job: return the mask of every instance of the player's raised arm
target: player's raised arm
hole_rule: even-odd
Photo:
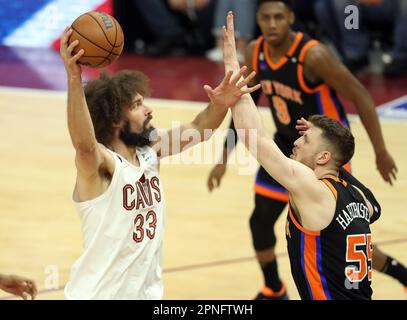
[[[216,165],[212,169],[209,174],[207,181],[207,186],[210,193],[215,187],[219,187],[221,183],[223,177],[226,172],[228,157],[235,147],[237,143],[238,139],[236,130],[234,125],[233,118],[232,118],[229,125],[229,130],[228,135],[225,139],[221,157]],[[253,70],[253,59],[254,49],[258,41],[254,40],[247,46],[245,54],[246,75],[252,74]],[[259,100],[261,94],[261,90],[258,90],[251,93],[252,98],[256,104]],[[259,81],[256,76],[247,84],[252,87],[259,83]]]
[[[243,94],[250,93],[260,88],[259,86],[247,88],[247,84],[254,78],[254,73],[243,79],[246,67],[244,67],[238,71],[236,76],[232,77],[232,72],[227,73],[219,85],[214,89],[205,84],[204,88],[211,100],[217,103],[211,103],[202,111],[198,114],[192,122],[180,126],[166,131],[158,131],[158,136],[152,147],[156,150],[158,154],[161,158],[182,152],[195,145],[210,138],[222,122],[227,113],[229,107],[235,105],[236,103]]]
[[[284,155],[272,139],[267,134],[263,127],[262,120],[255,104],[250,95],[247,94],[242,96],[234,108],[232,108],[232,113],[236,129],[237,129],[241,140],[252,154],[256,157],[260,164],[280,183],[288,190],[294,194],[304,188],[305,184],[310,192],[318,189],[317,183],[318,181],[313,171],[304,165],[288,158]],[[228,72],[232,71],[236,72],[239,67],[236,52],[233,21],[233,14],[229,12],[227,18],[227,26],[224,30],[224,58],[225,70]],[[312,186],[317,186],[314,190]]]
[[[67,74],[68,87],[67,116],[69,133],[76,152],[75,157],[75,162],[77,170],[77,175],[76,188],[78,200],[83,201],[92,199],[100,195],[104,190],[102,179],[100,172],[102,168],[109,174],[113,174],[114,170],[114,160],[112,155],[108,152],[104,146],[98,143],[95,134],[94,128],[86,101],[84,91],[81,80],[81,68],[76,61],[85,53],[83,49],[79,50],[74,56],[72,52],[78,42],[77,40],[68,45],[68,40],[71,33],[71,29],[66,29],[62,35],[60,53],[64,63]]]
[[[73,50],[79,44],[78,40],[74,41],[68,46],[68,40],[73,30],[67,28],[63,33],[61,39],[60,53],[64,63],[67,74],[68,88],[67,115],[69,133],[71,138],[72,143],[76,151],[76,164],[78,171],[78,175],[83,178],[95,176],[104,160],[106,151],[97,142],[90,114],[87,105],[81,79],[81,68],[77,61],[84,53],[83,49],[79,50],[76,54],[72,55]]]

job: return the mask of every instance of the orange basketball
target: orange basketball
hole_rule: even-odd
[[[72,23],[71,27],[73,31],[69,39],[69,44],[75,40],[79,40],[79,44],[75,48],[73,54],[77,53],[80,49],[84,49],[84,53],[78,62],[89,67],[96,68],[101,68],[107,66],[119,57],[122,51],[124,44],[124,37],[122,29],[120,25],[115,18],[105,13],[97,11],[93,11],[81,15]]]

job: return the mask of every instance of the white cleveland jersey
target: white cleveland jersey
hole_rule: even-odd
[[[65,298],[70,299],[162,299],[163,294],[162,273],[162,252],[165,210],[162,184],[159,178],[157,156],[154,150],[149,147],[144,147],[137,150],[140,167],[134,166],[118,154],[111,152],[115,159],[115,170],[109,187],[103,194],[92,200],[81,202],[75,202],[76,197],[74,192],[74,203],[77,209],[81,220],[84,245],[84,252],[74,264],[71,270],[70,278],[65,288]]]

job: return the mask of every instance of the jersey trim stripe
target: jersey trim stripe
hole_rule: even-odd
[[[339,113],[339,111],[336,106],[332,97],[330,88],[326,85],[323,85],[322,87],[317,94],[317,98],[318,108],[321,113],[337,121],[341,121]]]
[[[265,56],[265,60],[266,60],[271,69],[275,71],[279,69],[288,61],[288,57],[291,57],[294,53],[297,48],[303,37],[303,33],[299,32],[297,32],[296,36],[289,50],[288,50],[286,55],[282,57],[275,63],[271,60],[269,52],[269,49],[266,41],[263,42],[263,51]]]
[[[344,165],[343,166],[344,169],[350,173],[352,172],[351,163],[349,162]]]
[[[257,40],[254,50],[252,60],[252,66],[253,70],[257,73],[259,72],[258,63],[259,54],[261,47],[261,45],[263,40],[263,36],[260,36]]]
[[[330,294],[325,276],[322,269],[322,260],[321,245],[321,241],[320,237],[316,237],[317,251],[317,261],[318,271],[320,275],[321,279],[321,280],[325,294],[328,300],[332,300],[332,298]]]
[[[288,202],[288,197],[289,199],[288,193],[280,192],[282,191],[272,190],[257,183],[254,185],[254,189],[255,193],[265,197],[277,200],[284,202]]]
[[[345,115],[340,113],[339,110],[341,110],[342,107],[340,102],[338,98],[335,93],[331,90],[331,97],[334,104],[339,113],[340,118],[340,122],[348,128],[350,128],[350,124],[348,120]]]
[[[322,267],[318,266],[317,259],[317,239],[320,236],[313,236],[301,233],[301,245],[302,251],[301,253],[303,257],[302,260],[304,261],[303,268],[304,275],[307,281],[310,291],[310,295],[313,300],[328,300],[324,289],[319,271]]]
[[[306,275],[305,269],[304,252],[304,235],[302,232],[301,237],[300,246],[301,254],[300,252],[301,261],[301,265],[303,274],[308,288],[309,296],[310,294],[310,299],[313,300],[313,296],[309,281]]]
[[[294,54],[299,44],[303,38],[304,34],[301,32],[297,32],[295,39],[292,46],[291,47],[287,53],[287,56],[290,57]]]
[[[258,177],[255,182],[255,184],[270,190],[275,191],[279,193],[285,194],[288,195],[288,191],[284,188],[276,185],[266,184],[268,183],[261,181]]]
[[[300,63],[303,63],[305,58],[305,56],[309,49],[314,46],[319,44],[319,41],[312,39],[314,40],[311,40],[305,44],[300,53],[299,58]]]
[[[302,64],[298,64],[297,72],[297,76],[301,89],[305,92],[309,94],[313,94],[319,91],[325,85],[323,84],[318,85],[316,88],[311,88],[305,83],[303,70],[303,66]]]
[[[323,84],[318,85],[314,88],[312,88],[307,85],[304,77],[303,66],[303,64],[307,51],[312,47],[319,44],[319,41],[315,40],[311,40],[305,44],[300,53],[299,58],[299,62],[297,70],[297,76],[300,86],[304,92],[305,92],[309,94],[313,94],[319,91],[325,85]]]
[[[326,186],[330,189],[334,196],[337,201],[338,198],[338,193],[336,189],[331,183],[331,182],[326,179],[322,179],[321,181],[326,184]]]
[[[330,178],[337,182],[342,184],[345,188],[346,187],[348,183],[347,182],[343,180],[338,177],[332,177]]]
[[[291,205],[289,205],[289,212],[290,218],[293,222],[296,227],[303,233],[312,236],[318,236],[320,235],[320,231],[315,231],[309,230],[300,225],[297,221],[293,213],[292,212]]]

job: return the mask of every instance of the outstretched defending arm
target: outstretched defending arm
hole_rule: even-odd
[[[209,174],[207,181],[208,190],[211,192],[215,187],[219,187],[222,179],[226,171],[228,160],[230,154],[237,145],[238,137],[237,132],[235,128],[233,117],[230,122],[229,129],[227,136],[225,139],[221,157],[218,162],[213,168]],[[252,65],[254,50],[257,41],[253,40],[247,47],[245,55],[245,64],[247,67],[246,75],[251,74],[254,66]],[[261,95],[261,90],[257,90],[253,92],[252,91],[251,96],[256,106]],[[247,85],[254,86],[259,83],[257,76]]]
[[[157,140],[153,145],[153,147],[161,158],[182,152],[195,145],[203,141],[208,140],[223,121],[229,107],[234,105],[243,94],[250,93],[258,89],[259,85],[248,89],[247,84],[252,80],[254,74],[249,75],[246,79],[240,80],[247,69],[244,66],[238,73],[238,75],[232,78],[233,71],[229,72],[218,86],[214,89],[207,85],[204,88],[211,100],[216,99],[216,103],[210,103],[207,108],[200,112],[191,123],[185,124],[173,129],[158,132]],[[174,139],[174,137],[180,137],[180,139]]]
[[[272,176],[293,194],[301,194],[301,196],[313,195],[318,192],[320,186],[314,172],[309,168],[304,165],[285,156],[274,142],[271,137],[268,137],[264,129],[260,115],[250,95],[243,95],[232,111],[233,119],[241,140],[252,154],[256,157],[259,162],[269,173]],[[239,66],[236,54],[233,20],[233,14],[230,12],[227,17],[227,28],[223,27],[224,37],[224,60],[226,72],[238,70]],[[306,192],[303,191],[306,187]]]

